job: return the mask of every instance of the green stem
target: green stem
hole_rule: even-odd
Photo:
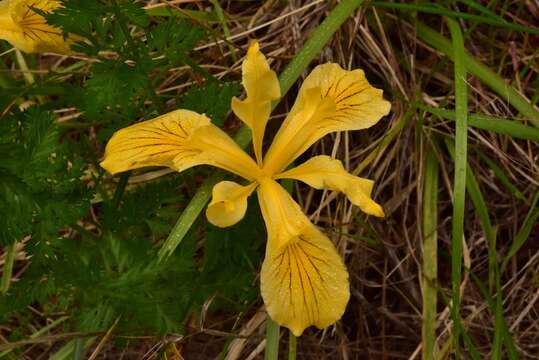
[[[266,321],[266,340],[265,353],[264,360],[278,360],[279,344],[279,334],[280,332],[279,325],[272,320],[268,314]]]
[[[288,360],[296,360],[297,344],[297,339],[295,335],[290,331],[289,332],[289,337]]]
[[[455,159],[452,230],[452,315],[454,325],[453,329],[454,333],[455,358],[458,360],[460,356],[460,289],[462,273],[462,244],[464,233],[463,229],[464,221],[464,211],[466,187],[467,141],[467,113],[468,109],[465,58],[463,37],[458,23],[454,19],[447,18],[447,22],[450,30],[453,43],[454,55],[455,107],[456,123],[455,146]]]
[[[34,84],[35,80],[33,75],[30,71],[27,64],[25,59],[24,56],[21,51],[17,49],[15,55],[16,53],[16,58],[19,66],[21,70],[23,76],[26,82],[30,85]]]
[[[302,48],[281,74],[279,78],[281,93],[283,97],[297,80],[310,63],[321,51],[333,35],[350,15],[352,12],[360,6],[363,0],[343,0],[336,6],[313,33]],[[164,260],[170,256],[181,242],[211,197],[211,191],[214,185],[224,177],[221,173],[217,173],[205,181],[180,216],[180,217],[160,250],[158,255],[160,261]],[[248,145],[251,139],[251,130],[243,126],[238,132],[234,138],[238,145],[244,148]]]
[[[120,180],[116,188],[112,202],[113,207],[117,209],[119,207],[121,199],[122,198],[126,188],[130,174],[130,172],[125,172],[127,173],[123,173],[120,177]]]
[[[504,79],[474,58],[463,50],[462,56],[469,72],[481,80],[500,96],[526,117],[534,126],[539,127],[539,111],[525,98],[512,87],[506,83]],[[416,30],[419,37],[427,43],[446,55],[455,62],[455,55],[452,43],[443,36],[434,30],[418,21],[417,23]]]

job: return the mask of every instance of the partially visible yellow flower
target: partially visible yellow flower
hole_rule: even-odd
[[[32,8],[39,9],[45,12],[51,12],[61,6],[60,1],[54,0],[2,0],[0,3],[0,39],[6,40],[15,47],[27,53],[52,52],[62,54],[72,54],[73,52],[69,46],[74,43],[72,39],[64,39],[61,30],[48,24],[43,16],[34,11]]]
[[[316,156],[287,171],[289,165],[318,140],[331,132],[363,129],[373,125],[390,110],[390,104],[383,99],[381,90],[371,87],[361,70],[347,71],[332,63],[317,66],[305,80],[299,92],[297,100],[281,126],[265,156],[262,152],[263,137],[271,109],[271,102],[281,97],[277,75],[269,67],[257,43],[253,41],[242,65],[243,83],[247,96],[243,101],[233,97],[231,106],[235,114],[252,130],[255,161],[205,116],[186,110],[177,110],[154,119],[142,122],[120,130],[115,133],[107,145],[101,166],[113,174],[146,166],[167,166],[180,172],[195,165],[207,164],[219,167],[241,176],[249,182],[246,186],[230,181],[222,181],[213,188],[213,198],[206,211],[207,218],[214,225],[224,227],[236,224],[246,214],[248,197],[256,190],[268,234],[266,254],[261,271],[261,293],[268,312],[272,319],[298,336],[309,326],[326,327],[336,321],[342,316],[349,298],[348,274],[341,258],[330,239],[309,221],[298,205],[277,181],[281,179],[296,179],[318,189],[328,189],[344,193],[352,203],[368,214],[384,217],[383,208],[371,198],[373,181],[354,176],[346,171],[340,161],[326,156]]]

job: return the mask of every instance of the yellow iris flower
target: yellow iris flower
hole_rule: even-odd
[[[54,0],[4,0],[0,2],[0,39],[6,40],[15,47],[27,53],[52,52],[62,54],[72,54],[73,52],[69,46],[74,43],[72,38],[64,39],[61,30],[48,24],[43,16],[34,11],[33,8],[41,10],[45,12],[51,12],[61,6],[60,1]]]
[[[247,209],[247,198],[256,190],[268,234],[266,254],[261,271],[261,292],[268,313],[275,322],[289,328],[297,337],[309,326],[326,327],[341,318],[349,298],[348,273],[332,242],[310,221],[290,195],[276,180],[283,179],[297,179],[317,189],[328,189],[346,194],[350,201],[367,213],[380,217],[385,216],[381,207],[370,198],[373,181],[353,176],[347,172],[340,161],[326,156],[316,156],[296,167],[286,170],[289,165],[321,137],[331,132],[369,128],[390,111],[390,104],[383,99],[381,90],[374,88],[368,83],[362,70],[346,71],[336,64],[330,63],[317,66],[305,80],[293,108],[284,121],[266,154],[262,154],[263,135],[271,110],[271,102],[280,98],[280,88],[276,74],[269,67],[257,43],[252,42],[242,66],[242,82],[247,95],[243,101],[233,97],[231,110],[252,130],[255,161],[248,155],[225,133],[210,122],[206,116],[187,110],[177,110],[151,120],[142,122],[117,131],[107,145],[102,166],[112,174],[147,166],[167,166],[180,172],[201,163],[223,168],[248,180],[248,186],[229,181],[222,181],[214,186],[212,199],[205,214],[212,224],[221,227],[233,226],[244,217]]]

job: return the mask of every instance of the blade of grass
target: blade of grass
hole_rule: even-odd
[[[490,169],[502,184],[518,199],[523,201],[528,204],[529,204],[528,200],[523,194],[509,179],[505,173],[506,172],[484,153],[478,150],[475,151],[479,157]]]
[[[494,91],[526,117],[534,126],[539,127],[539,110],[535,109],[533,105],[525,98],[521,95],[512,87],[505,82],[500,76],[478,61],[472,56],[465,52],[463,52],[464,61],[469,72],[480,79]],[[443,36],[436,31],[418,21],[417,20],[416,25],[417,35],[424,41],[446,55],[455,62],[453,44]]]
[[[468,116],[468,125],[477,128],[511,136],[511,137],[535,141],[535,142],[539,142],[539,129],[528,126],[519,122],[489,115],[474,113],[470,113]],[[454,121],[455,119],[455,113],[454,111],[437,108],[420,104],[416,104],[418,108],[446,119]]]
[[[88,359],[89,360],[95,360],[112,334],[120,319],[120,317],[119,316],[108,330],[101,340],[97,345],[92,353]]]
[[[503,18],[488,8],[473,0],[459,0],[459,2],[463,3],[472,8],[482,13],[488,17],[492,18],[496,18],[503,22],[507,22]]]
[[[423,300],[422,321],[422,359],[426,360],[431,358],[439,352],[436,346],[437,287],[437,232],[438,222],[437,218],[438,212],[437,206],[438,198],[438,178],[439,174],[438,163],[433,149],[429,148],[427,151],[424,178],[423,205],[423,261],[422,296]]]
[[[479,352],[472,341],[466,330],[469,325],[468,319],[472,318],[473,316],[471,313],[467,319],[460,320],[453,325],[459,328],[459,332],[462,336],[467,347],[469,357],[473,360],[481,360],[481,356]],[[455,332],[449,333],[449,335],[441,347],[440,352],[437,356],[433,358],[437,359],[444,360],[448,358],[446,355],[449,352],[451,345],[454,341],[454,336]],[[442,290],[438,294],[443,303],[447,306],[451,306],[450,301]],[[453,357],[448,357],[450,358],[453,359]]]
[[[499,326],[503,335],[504,344],[507,350],[507,358],[511,360],[518,360],[519,356],[516,348],[512,340],[512,336],[502,315],[502,317],[494,320],[496,321],[495,326]],[[483,283],[473,272],[469,271],[470,277],[473,280],[480,292],[483,297],[487,302],[492,312],[496,313],[496,308],[501,306],[498,304],[503,304],[501,300],[501,292],[497,295],[500,299],[495,301],[491,297],[486,287]]]
[[[71,317],[67,316],[63,316],[59,318],[30,335],[29,338],[30,339],[38,338],[39,337],[51,330],[63,322],[69,319]],[[1,353],[0,354],[0,359],[4,357],[13,351],[13,349],[8,349]]]
[[[321,51],[332,36],[355,9],[360,6],[363,0],[343,0],[334,8],[314,32],[302,48],[281,74],[279,78],[282,96],[284,96],[309,64]],[[181,242],[211,197],[211,190],[215,184],[223,178],[222,173],[217,173],[205,181],[185,209],[163,245],[159,251],[158,256],[161,262],[170,256]],[[242,148],[246,147],[251,139],[251,133],[248,128],[242,127],[238,132],[234,139]]]
[[[494,329],[494,335],[492,345],[491,359],[496,360],[502,360],[502,345],[504,338],[503,323],[505,322],[503,312],[503,304],[501,290],[501,282],[496,260],[496,251],[489,251],[489,276],[490,278],[491,268],[492,264],[494,264],[494,268],[492,270],[494,272],[495,290],[495,303],[494,316],[495,320]],[[494,239],[494,243],[488,248],[495,246],[496,237]],[[512,341],[512,337],[507,339]]]
[[[484,16],[449,10],[438,5],[434,6],[431,4],[421,4],[401,3],[385,2],[375,1],[370,3],[370,6],[381,8],[385,8],[426,13],[440,15],[457,19],[470,20],[479,23],[484,23],[517,31],[531,33],[529,34],[539,35],[539,29],[524,26],[519,24],[507,22],[496,15]]]
[[[492,350],[491,359],[502,359],[502,342],[511,343],[506,347],[514,347],[514,343],[510,334],[504,335],[505,320],[503,316],[503,309],[501,293],[500,274],[500,270],[498,266],[496,246],[496,229],[492,225],[488,212],[488,208],[483,196],[478,182],[470,165],[467,162],[466,183],[466,188],[478,216],[487,240],[488,260],[488,296],[490,299],[490,294],[494,292],[495,300],[494,305],[491,309],[494,314],[495,323],[494,330],[494,335],[491,348]],[[455,144],[450,140],[446,138],[446,145],[450,154],[454,159],[455,153]]]
[[[272,320],[268,314],[266,322],[266,342],[264,360],[278,360],[279,344],[279,336],[280,330],[279,325]]]
[[[447,23],[450,30],[453,44],[454,54],[455,107],[456,123],[456,132],[455,137],[456,147],[455,152],[454,175],[452,231],[452,251],[451,255],[452,261],[452,311],[453,323],[456,324],[460,322],[460,292],[462,265],[462,243],[464,236],[464,213],[466,181],[467,143],[467,113],[468,109],[467,100],[466,69],[465,64],[464,43],[461,31],[457,22],[453,19],[447,18]],[[455,358],[460,360],[460,326],[454,326],[454,334]]]
[[[510,259],[515,255],[528,239],[532,229],[536,222],[539,218],[539,209],[538,205],[539,199],[539,190],[535,195],[533,199],[529,210],[521,228],[515,237],[512,244],[502,264],[502,268],[501,272],[504,272]]]

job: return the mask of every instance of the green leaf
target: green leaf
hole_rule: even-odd
[[[185,63],[189,53],[200,41],[206,37],[205,31],[201,28],[188,21],[183,21],[172,18],[161,23],[156,27],[152,29],[148,32],[148,46],[149,50],[156,53],[155,57],[164,56],[164,60],[172,64],[176,65]]]
[[[134,112],[138,110],[133,106],[133,102],[138,101],[144,94],[150,83],[148,76],[137,67],[128,65],[125,63],[113,60],[103,60],[102,62],[93,66],[92,71],[92,76],[86,83],[84,98],[82,100],[82,108],[86,113],[86,117],[97,120],[101,118],[100,115],[108,113],[117,113],[119,117],[125,113],[129,118],[117,124],[116,128],[125,126],[127,121],[131,121],[134,116]],[[111,117],[117,120],[118,117]]]
[[[240,94],[241,86],[237,83],[227,83],[219,81],[212,81],[202,86],[191,87],[182,97],[181,100],[180,107],[183,108],[206,114],[216,125],[221,126],[223,125],[224,118],[229,111],[232,97]]]
[[[26,235],[30,233],[37,206],[26,186],[21,182],[14,178],[9,174],[0,172],[0,245],[5,245],[12,244],[18,240],[22,239]]]

